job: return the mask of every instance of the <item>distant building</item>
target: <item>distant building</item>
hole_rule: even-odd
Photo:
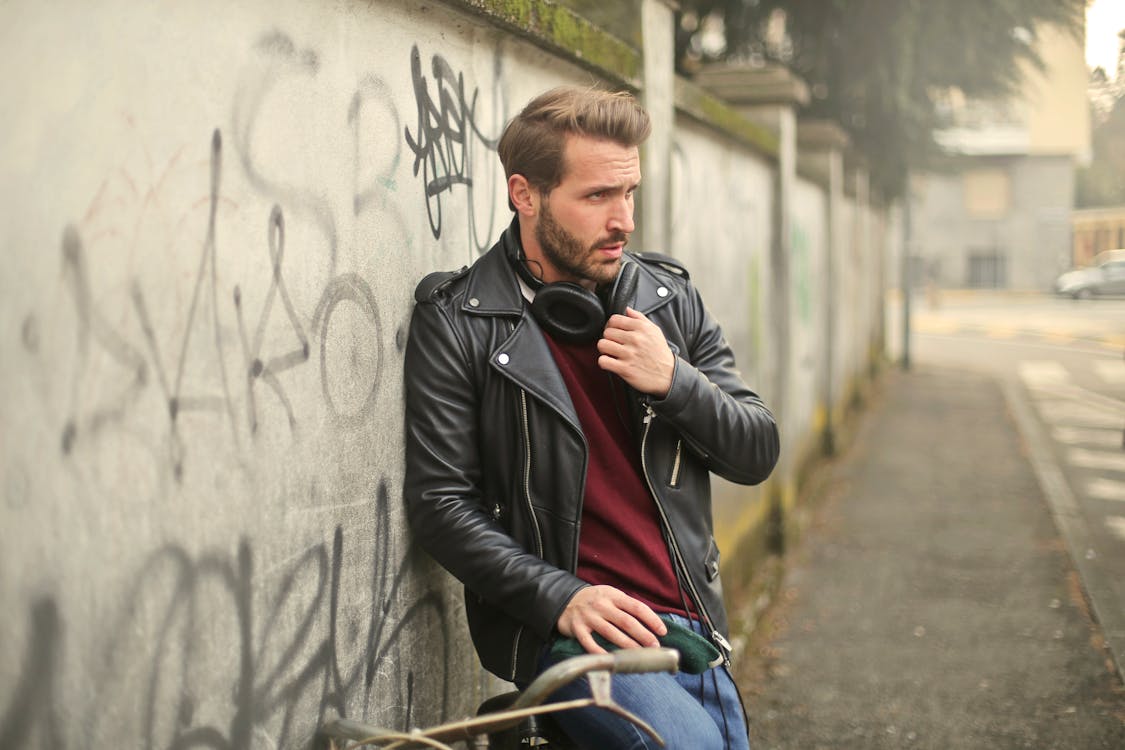
[[[1076,210],[1072,213],[1073,265],[1079,266],[1090,265],[1097,254],[1108,250],[1125,248],[1125,206]]]
[[[915,177],[911,253],[914,283],[959,288],[970,287],[1050,290],[1057,274],[1072,265],[1071,218],[1074,202],[1076,166],[1090,159],[1090,122],[1083,40],[1061,30],[1043,28],[1036,45],[1046,70],[1027,69],[1022,94],[1006,102],[967,101],[954,90],[942,102],[952,127],[939,133],[938,140],[951,155],[947,170]]]

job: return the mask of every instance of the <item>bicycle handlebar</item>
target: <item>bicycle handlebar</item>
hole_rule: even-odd
[[[673,673],[677,671],[680,657],[679,652],[673,648],[644,648],[622,649],[612,653],[614,666],[610,670],[619,673],[666,672]]]
[[[404,743],[409,746],[419,743],[435,747],[447,747],[441,742],[460,740],[514,726],[522,717],[567,708],[577,708],[597,702],[590,699],[583,699],[547,706],[540,706],[555,690],[580,677],[594,672],[611,673],[677,672],[680,652],[669,648],[634,648],[603,654],[588,654],[565,659],[541,673],[520,695],[510,708],[495,714],[446,723],[429,729],[403,733],[376,727],[352,720],[341,718],[329,719],[320,730],[328,737],[367,744]],[[615,711],[657,738],[660,738],[647,724],[611,702],[596,704]],[[591,687],[596,686],[595,675],[590,674]],[[608,689],[608,675],[603,674],[604,686]]]
[[[679,652],[669,648],[645,648],[623,649],[607,654],[588,654],[565,659],[541,673],[520,695],[512,707],[516,709],[539,705],[558,688],[591,671],[605,671],[619,673],[666,672],[674,673],[678,670]]]

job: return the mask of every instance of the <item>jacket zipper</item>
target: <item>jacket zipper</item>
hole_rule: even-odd
[[[682,446],[683,442],[682,439],[677,439],[674,461],[670,482],[670,486],[674,487],[678,486],[678,481],[681,462]]]
[[[521,419],[525,443],[525,463],[523,483],[524,496],[527,506],[527,510],[533,527],[538,557],[543,558],[543,546],[540,528],[534,510],[530,493],[530,477],[532,456],[527,406],[527,398],[526,391],[521,388],[520,393]],[[511,669],[509,680],[514,681],[516,677],[516,671],[519,647],[524,629],[522,625],[517,628],[511,655]]]
[[[644,426],[641,443],[641,456],[642,472],[652,495],[668,537],[670,547],[676,563],[683,575],[689,589],[689,594],[698,608],[713,641],[719,645],[723,651],[723,664],[729,668],[732,647],[725,637],[717,631],[696,586],[684,559],[665,511],[649,475],[646,452],[648,436],[651,428],[651,424],[656,415],[650,404],[644,402],[645,415],[643,420]]]
[[[543,558],[543,546],[540,527],[536,518],[530,494],[530,476],[532,459],[526,391],[521,389],[520,394],[522,425],[524,434],[525,444],[524,497],[535,534],[536,550],[539,557]]]

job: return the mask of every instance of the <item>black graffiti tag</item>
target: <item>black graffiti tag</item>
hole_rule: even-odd
[[[419,49],[414,45],[411,54],[411,70],[418,117],[415,135],[405,129],[406,142],[414,155],[413,172],[416,177],[421,169],[430,228],[435,238],[440,238],[442,226],[441,195],[458,184],[466,186],[468,193],[470,239],[478,250],[484,249],[473,222],[473,147],[478,143],[487,150],[495,151],[498,141],[483,134],[477,123],[476,110],[479,91],[475,89],[467,99],[463,74],[456,74],[450,64],[438,54],[432,57],[432,74],[436,91],[436,99],[424,74]]]

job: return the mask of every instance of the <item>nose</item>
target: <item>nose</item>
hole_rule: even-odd
[[[610,213],[607,222],[607,229],[611,232],[622,232],[630,234],[634,231],[635,227],[633,219],[633,204],[631,196],[624,196],[619,199],[613,201],[610,209]]]

